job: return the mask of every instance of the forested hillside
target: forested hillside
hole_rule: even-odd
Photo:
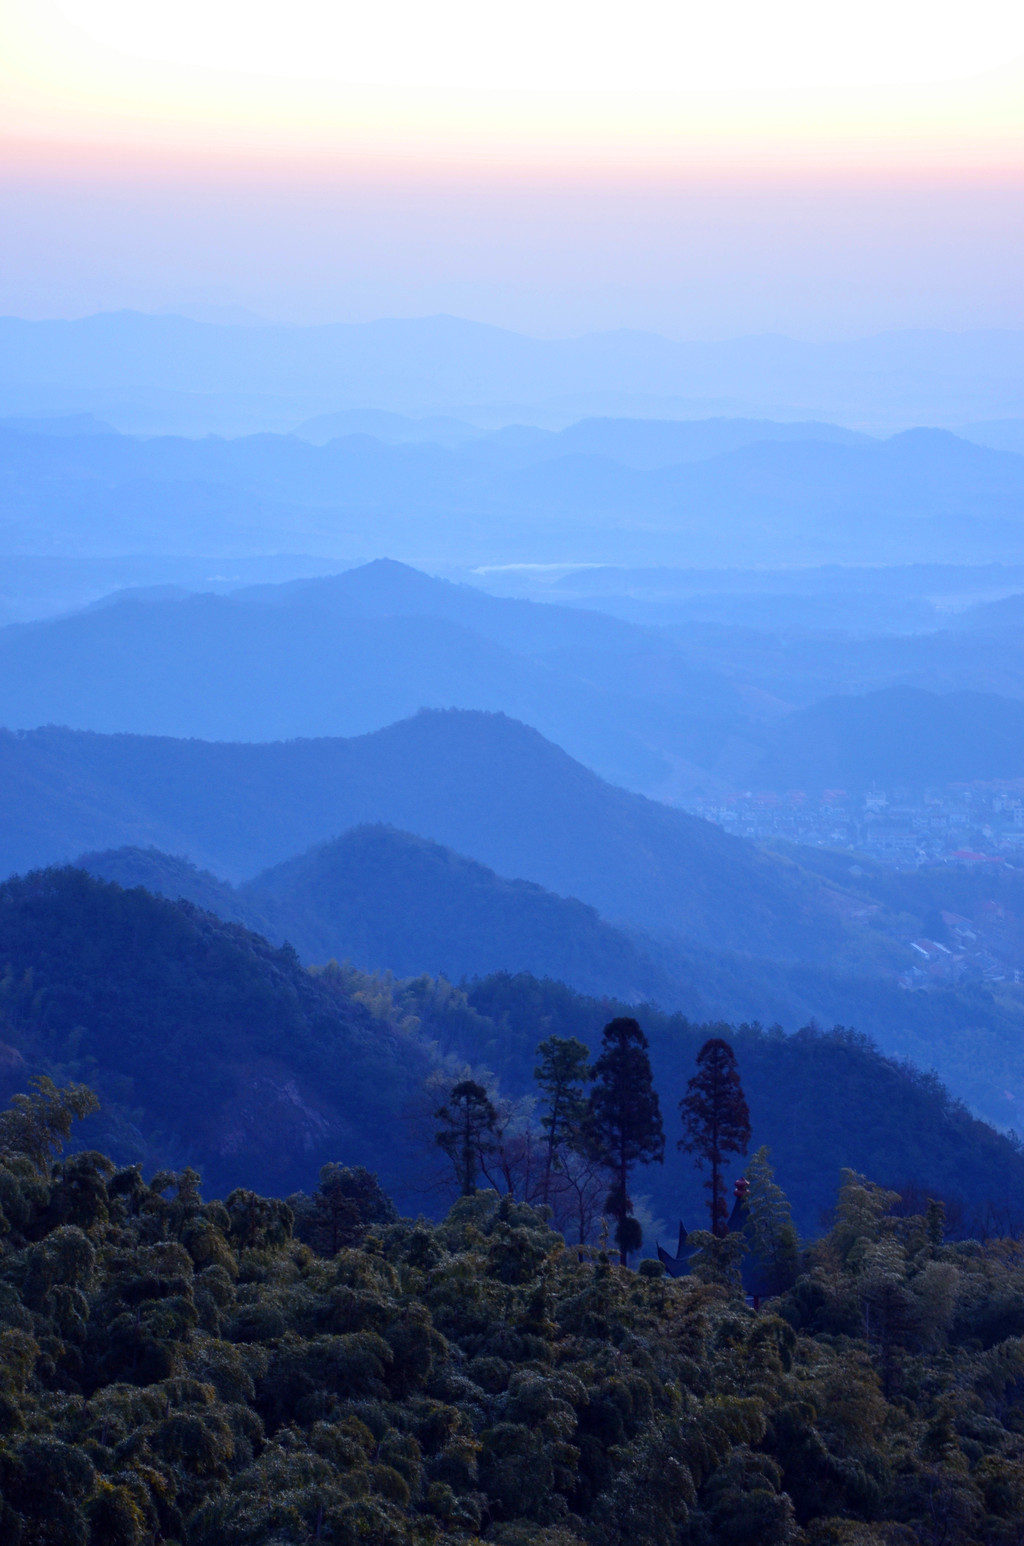
[[[127,892],[71,869],[37,874],[0,886],[0,1036],[6,1045],[2,1075],[7,1094],[35,1071],[93,1080],[105,1105],[92,1141],[113,1149],[120,1160],[179,1166],[197,1162],[217,1191],[249,1180],[265,1190],[287,1191],[301,1184],[329,1154],[360,1151],[395,1189],[409,1178],[414,1166],[400,1115],[432,1065],[428,1053],[393,1020],[377,1018],[353,996],[304,971],[293,951],[272,948],[264,939],[185,904],[174,905],[139,890]]]
[[[638,932],[612,927],[581,901],[557,896],[529,882],[510,880],[442,846],[385,826],[363,826],[260,874],[237,888],[186,861],[152,849],[124,848],[80,856],[77,866],[126,887],[139,886],[173,900],[184,898],[226,920],[240,922],[280,944],[291,943],[308,966],[335,958],[373,973],[384,963],[398,976],[443,975],[454,981],[505,970],[561,979],[581,992],[638,1001],[648,998],[698,1015],[702,1004],[688,958],[667,953]],[[650,952],[665,958],[657,965]]]
[[[655,1076],[672,1134],[665,1163],[642,1170],[635,1188],[647,1211],[649,1249],[658,1231],[673,1236],[681,1214],[691,1224],[704,1210],[700,1176],[675,1147],[675,1109],[709,1027],[689,1018],[580,996],[559,984],[527,976],[494,975],[461,988],[427,976],[403,982],[335,966],[309,973],[290,951],[194,908],[68,870],[40,873],[0,886],[0,1010],[3,1093],[13,1093],[34,1073],[92,1083],[104,1104],[86,1140],[124,1162],[197,1167],[217,1192],[250,1180],[277,1194],[308,1184],[327,1161],[371,1165],[405,1208],[435,1207],[443,1195],[430,1117],[445,1083],[467,1069],[494,1089],[514,1127],[526,1131],[533,1121],[535,1049],[547,1035],[575,1036],[596,1051],[603,1024],[616,1012],[638,1014],[650,1037]],[[928,1186],[947,1197],[962,1226],[1012,1215],[1024,1184],[1024,1160],[1015,1144],[969,1116],[933,1079],[887,1060],[856,1033],[807,1030],[794,1036],[750,1026],[726,1029],[736,1045],[752,1114],[755,1145],[768,1144],[802,1230],[816,1232],[842,1165],[853,1165],[900,1189]]]
[[[948,1198],[967,1227],[983,1227],[983,1217],[1017,1217],[1017,1174],[1024,1176],[1024,1159],[1018,1145],[976,1119],[932,1076],[904,1063],[881,1057],[869,1038],[841,1025],[827,1031],[811,1024],[792,1034],[756,1023],[707,1025],[645,1005],[640,1009],[585,998],[559,984],[502,974],[467,985],[467,1004],[491,1026],[483,1058],[512,1090],[526,1089],[532,1074],[534,1032],[581,1039],[596,1052],[602,1026],[610,1013],[639,1014],[650,1043],[656,1085],[669,1112],[669,1133],[679,1135],[674,1106],[683,1093],[700,1047],[709,1035],[725,1035],[736,1050],[750,1107],[755,1145],[767,1143],[801,1229],[811,1235],[818,1230],[832,1180],[842,1165],[862,1169],[896,1188],[924,1186]],[[648,1190],[659,1215],[674,1225],[673,1202],[686,1209],[688,1222],[705,1209],[699,1179],[687,1157],[666,1151],[664,1167],[648,1167],[638,1190]],[[457,1018],[444,1045],[460,1050],[479,1035]]]
[[[82,856],[80,865],[103,878],[188,900],[281,942],[293,942],[309,965],[337,956],[370,973],[401,960],[409,972],[444,970],[457,978],[496,971],[551,976],[578,990],[632,1002],[645,996],[693,1021],[775,1021],[791,1032],[808,1023],[855,1025],[888,1054],[931,1069],[977,1112],[998,1126],[1024,1129],[1024,1008],[1020,988],[1010,983],[974,983],[913,992],[901,986],[893,969],[910,953],[904,941],[945,928],[938,908],[948,905],[973,915],[992,897],[992,878],[957,870],[900,874],[866,861],[851,878],[848,855],[803,849],[792,852],[837,888],[823,893],[829,907],[868,912],[875,926],[861,952],[829,966],[783,962],[704,947],[644,931],[612,928],[575,901],[512,883],[436,845],[369,830],[317,848],[279,867],[277,889],[254,882],[237,888],[157,850],[123,849]],[[1011,928],[1016,909],[1022,911],[1020,871],[1001,873],[995,894]]]
[[[526,970],[539,977],[559,977],[592,994],[640,1000],[676,996],[678,985],[626,934],[602,921],[595,910],[573,899],[558,897],[527,881],[502,879],[490,870],[439,845],[390,828],[366,826],[262,873],[237,891],[242,904],[271,915],[307,963],[346,958],[369,970],[384,964],[400,978],[428,972],[457,980],[501,970]]]

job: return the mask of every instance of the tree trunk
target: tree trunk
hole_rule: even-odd
[[[626,1220],[628,1216],[627,1200],[628,1165],[623,1152],[620,1162],[620,1207],[621,1211],[619,1221],[620,1231],[620,1240],[624,1237]],[[619,1260],[621,1266],[626,1267],[628,1263],[627,1252],[620,1246]]]

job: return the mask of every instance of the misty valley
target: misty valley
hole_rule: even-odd
[[[1024,363],[1019,332],[906,330],[841,344],[764,337],[694,344],[629,329],[547,340],[448,316],[298,327],[119,311],[68,321],[0,320],[0,1539],[15,1546],[299,1546],[1020,1546],[1024,1521]]]

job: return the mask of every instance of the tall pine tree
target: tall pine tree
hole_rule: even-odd
[[[664,1135],[658,1096],[654,1090],[646,1037],[635,1018],[618,1017],[604,1027],[601,1053],[593,1066],[594,1084],[588,1103],[586,1123],[587,1142],[594,1157],[611,1172],[614,1181],[606,1202],[607,1211],[617,1220],[616,1237],[622,1265],[626,1265],[629,1253],[639,1248],[643,1237],[629,1197],[629,1174],[637,1163],[664,1162]]]
[[[746,1154],[751,1136],[749,1112],[740,1081],[736,1059],[730,1045],[722,1038],[712,1038],[701,1047],[697,1060],[697,1073],[688,1083],[688,1092],[679,1103],[685,1133],[678,1143],[679,1149],[697,1155],[697,1169],[710,1168],[710,1175],[704,1186],[710,1193],[711,1232],[720,1237],[727,1233],[728,1213],[725,1200],[722,1170],[727,1154]]]

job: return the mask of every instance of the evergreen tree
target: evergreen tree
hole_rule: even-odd
[[[790,1205],[784,1191],[775,1181],[767,1147],[762,1146],[753,1155],[747,1167],[746,1176],[749,1186],[746,1197],[747,1218],[746,1231],[751,1251],[764,1270],[764,1286],[756,1291],[778,1294],[788,1289],[796,1279],[799,1268],[798,1237],[792,1221]]]
[[[536,1055],[539,1060],[534,1076],[542,1095],[545,1111],[540,1121],[545,1134],[545,1153],[541,1199],[546,1205],[550,1200],[552,1172],[559,1162],[559,1152],[578,1143],[587,1107],[584,1085],[592,1078],[589,1062],[589,1049],[580,1039],[551,1036],[537,1046]]]
[[[704,1043],[697,1057],[697,1073],[688,1083],[688,1092],[679,1103],[685,1133],[678,1143],[680,1150],[697,1155],[697,1169],[711,1168],[705,1187],[710,1193],[711,1232],[721,1238],[727,1231],[727,1213],[722,1172],[726,1154],[746,1154],[751,1134],[749,1112],[740,1082],[737,1063],[731,1046],[721,1038],[713,1038]]]
[[[659,1101],[653,1086],[647,1039],[635,1018],[618,1017],[604,1027],[601,1053],[593,1067],[594,1085],[588,1103],[586,1123],[587,1142],[595,1158],[613,1174],[613,1184],[605,1205],[617,1222],[616,1236],[622,1266],[627,1263],[628,1254],[642,1244],[642,1231],[633,1215],[629,1191],[630,1170],[638,1163],[664,1162],[664,1136]]]
[[[452,1162],[460,1192],[464,1197],[475,1193],[478,1174],[487,1158],[495,1152],[497,1145],[496,1132],[497,1112],[484,1087],[472,1080],[463,1080],[454,1086],[446,1102],[435,1111],[435,1117],[441,1125],[435,1140]]]

